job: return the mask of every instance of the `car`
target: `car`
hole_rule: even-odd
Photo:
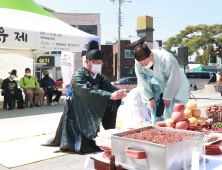
[[[125,77],[127,78],[123,78],[118,80],[114,82],[113,83],[115,87],[116,85],[116,87],[120,85],[133,85],[131,84],[136,85],[137,83],[137,77]]]
[[[59,78],[54,81],[54,82],[57,88],[58,87],[62,87],[63,82],[63,78]]]
[[[204,87],[204,85],[208,84],[212,76],[212,73],[214,72],[209,72],[205,71],[207,72],[186,72],[186,76],[192,86],[193,84],[195,88],[197,90],[202,90]]]

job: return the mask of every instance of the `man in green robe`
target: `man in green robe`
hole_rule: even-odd
[[[95,145],[94,139],[96,136],[100,126],[100,121],[105,129],[111,129],[115,128],[117,112],[120,103],[118,103],[120,99],[124,98],[126,95],[126,90],[119,90],[113,86],[111,84],[104,75],[100,73],[102,64],[102,54],[98,46],[98,42],[94,41],[90,41],[88,45],[87,55],[86,57],[85,66],[77,70],[74,74],[71,81],[70,86],[72,91],[71,96],[71,100],[67,102],[57,130],[55,138],[49,140],[45,145],[52,146],[56,146],[60,145],[60,150],[74,151],[80,153],[84,153],[93,152],[99,150],[99,147]]]

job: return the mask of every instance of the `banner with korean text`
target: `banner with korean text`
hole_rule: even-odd
[[[73,73],[74,67],[73,69],[74,65],[74,53],[70,52],[63,52],[62,50],[61,57],[61,68],[63,80],[63,89],[65,85],[69,85],[70,84]]]

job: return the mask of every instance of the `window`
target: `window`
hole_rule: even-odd
[[[97,25],[72,25],[73,27],[78,28],[78,29],[88,33],[90,34],[97,35]]]
[[[57,54],[57,51],[51,51],[51,54]]]
[[[198,77],[196,73],[186,73],[187,78],[197,78]]]
[[[58,82],[63,81],[63,78],[60,78],[57,80]]]
[[[210,73],[201,73],[200,76],[201,79],[210,79]]]
[[[128,81],[132,81],[136,82],[137,80],[137,78],[129,78]]]
[[[134,72],[134,68],[127,68],[126,66],[125,71],[125,75],[134,75],[135,73]]]
[[[133,55],[131,51],[129,50],[125,50],[125,58],[133,58]]]

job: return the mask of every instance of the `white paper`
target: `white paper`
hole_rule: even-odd
[[[93,168],[94,168],[94,160],[89,157],[91,156],[87,156],[85,162],[84,169]]]

